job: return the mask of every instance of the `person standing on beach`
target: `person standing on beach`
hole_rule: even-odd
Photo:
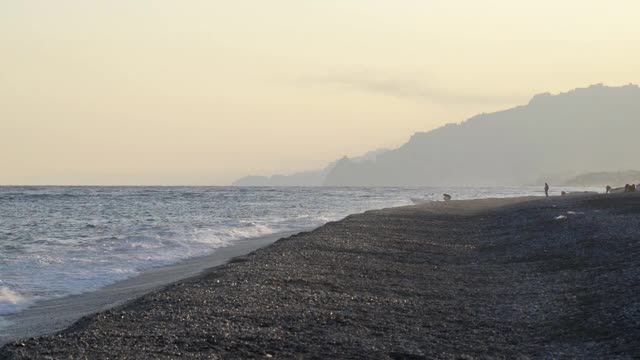
[[[545,182],[545,188],[544,186],[545,193],[545,195],[548,199],[549,195],[549,187],[548,183]]]

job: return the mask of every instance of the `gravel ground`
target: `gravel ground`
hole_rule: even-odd
[[[380,210],[351,216],[308,233],[293,236],[200,275],[138,298],[124,306],[86,317],[60,334],[11,343],[0,349],[0,359],[138,359],[192,358],[196,359],[263,358],[486,359],[570,358],[627,359],[640,358],[640,194],[541,199],[488,199]]]

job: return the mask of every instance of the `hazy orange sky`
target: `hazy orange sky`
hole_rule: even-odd
[[[640,1],[538,0],[534,1],[322,0],[221,1],[115,0],[4,0],[0,4],[0,184],[170,184],[224,185],[245,174],[271,174],[318,168],[344,155],[358,155],[374,148],[401,146],[415,131],[427,131],[448,122],[459,122],[480,112],[490,112],[525,103],[536,93],[565,91],[595,83],[618,85],[640,82]]]

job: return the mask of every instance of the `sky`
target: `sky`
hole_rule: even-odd
[[[460,122],[476,114],[492,112],[527,103],[534,94],[545,92],[558,93],[600,82],[613,86],[640,82],[640,3],[636,0],[539,0],[531,1],[483,0],[434,1],[424,0],[232,0],[135,0],[4,0],[0,2],[0,185],[226,185],[245,174],[267,175],[319,168],[345,155],[356,156],[377,148],[392,148],[404,144],[414,132],[431,130],[450,122]]]

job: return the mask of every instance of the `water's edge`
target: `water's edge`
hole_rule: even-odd
[[[278,240],[306,230],[282,232],[255,238],[234,241],[231,245],[219,248],[209,255],[189,259],[170,265],[147,270],[136,276],[113,284],[96,291],[61,298],[45,300],[34,304],[29,308],[19,313],[4,316],[6,323],[0,330],[0,346],[15,340],[55,333],[64,329],[84,316],[115,307],[137,298],[145,294],[164,287],[172,283],[198,275],[204,271],[224,264],[236,257],[248,254],[260,248],[270,245]]]

